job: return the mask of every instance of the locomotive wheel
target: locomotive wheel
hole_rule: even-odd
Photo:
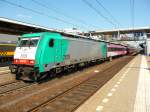
[[[34,71],[32,74],[32,80],[36,82],[38,82],[40,78],[40,73],[38,71]]]
[[[16,74],[16,80],[19,80],[22,75],[22,68],[18,68],[18,70]]]
[[[16,73],[16,80],[19,80],[21,76],[21,74],[20,73]]]
[[[38,82],[39,78],[37,75],[37,74],[34,73],[33,78],[35,79],[32,79],[36,82]]]

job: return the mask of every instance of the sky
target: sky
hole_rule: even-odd
[[[50,28],[59,29],[78,28],[79,30],[86,31],[101,30],[105,29],[126,28],[133,27],[133,23],[131,18],[135,17],[134,18],[134,27],[145,27],[150,26],[150,0],[6,0],[0,0],[0,17],[3,17],[20,21],[24,22],[38,25]],[[91,7],[86,4],[87,2],[91,4],[97,11],[97,12],[91,8]],[[134,6],[134,10],[134,16],[132,16],[133,12],[133,7],[130,7]],[[98,2],[102,4],[104,6],[99,5]],[[18,7],[14,6],[14,4],[20,6]],[[105,8],[106,10],[103,9]]]

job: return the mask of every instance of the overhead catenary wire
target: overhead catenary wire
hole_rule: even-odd
[[[131,14],[131,25],[134,30],[135,17],[133,16],[135,16],[134,11],[135,5],[135,1],[134,0],[130,0],[130,4]]]
[[[124,26],[111,14],[111,13],[100,1],[102,0],[95,0],[99,6],[103,8],[107,14],[111,17],[116,24],[118,24],[118,33],[119,31],[119,26],[122,27]],[[124,35],[127,37],[128,37],[126,34]],[[119,36],[119,35],[118,34],[118,36]]]
[[[108,15],[110,15],[110,16],[114,21],[115,22],[118,24],[118,29],[120,25],[122,27],[123,26],[111,13],[100,1],[101,0],[95,0],[99,6],[103,8]]]
[[[130,4],[131,14],[131,25],[133,32],[132,31],[133,35],[133,39],[136,41],[134,41],[137,45],[138,43],[135,38],[134,32],[135,22],[135,1],[134,0],[130,0]]]
[[[104,15],[96,8],[89,2],[86,0],[81,0],[92,9],[100,16],[105,20],[116,28],[116,24],[113,23],[115,22],[112,22],[109,18]]]
[[[27,10],[31,12],[35,13],[39,15],[47,17],[51,19],[59,21],[63,23],[67,24],[78,27],[82,27],[80,26],[79,26],[67,21],[54,16],[51,16],[45,13],[39,11],[33,10],[35,9],[28,8],[18,4],[5,0],[0,0],[1,1],[13,6],[21,8],[25,10]],[[85,27],[84,26],[84,28],[85,28]]]
[[[84,21],[80,19],[78,19],[67,14],[59,11],[55,8],[49,7],[46,5],[36,0],[33,0],[31,1],[38,5],[42,7],[52,11],[58,14],[62,15],[67,18],[69,18],[79,23],[84,24],[84,25],[90,27],[88,26],[92,27],[91,26],[94,28],[100,28],[98,26],[88,23],[88,24]]]
[[[135,22],[134,17],[134,0],[130,0],[130,4],[131,16],[131,27],[133,31],[133,36],[134,34],[134,22],[135,24],[134,20]]]
[[[105,10],[105,11],[112,19],[118,26],[118,37],[120,37],[119,28],[119,26],[122,27],[124,26],[111,14],[111,12],[99,1],[101,0],[95,0],[97,4]]]

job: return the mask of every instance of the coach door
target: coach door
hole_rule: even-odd
[[[65,64],[70,64],[70,54],[68,54],[69,46],[69,41],[65,39],[62,39],[61,42],[61,54],[62,60],[64,63]]]
[[[55,42],[55,62],[58,63],[66,61],[68,61],[70,57],[68,53],[67,55],[67,53],[69,42],[67,40],[63,39],[56,39]]]
[[[55,58],[55,63],[57,63],[61,62],[61,40],[59,39],[55,39],[55,56],[54,54]]]

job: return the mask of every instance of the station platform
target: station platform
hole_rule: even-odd
[[[142,55],[138,55],[131,61],[119,72],[110,80],[100,89],[82,105],[74,112],[150,112],[150,57],[149,57]]]
[[[4,67],[0,67],[0,85],[3,85],[4,84],[15,80],[15,75],[11,74],[8,66]]]

